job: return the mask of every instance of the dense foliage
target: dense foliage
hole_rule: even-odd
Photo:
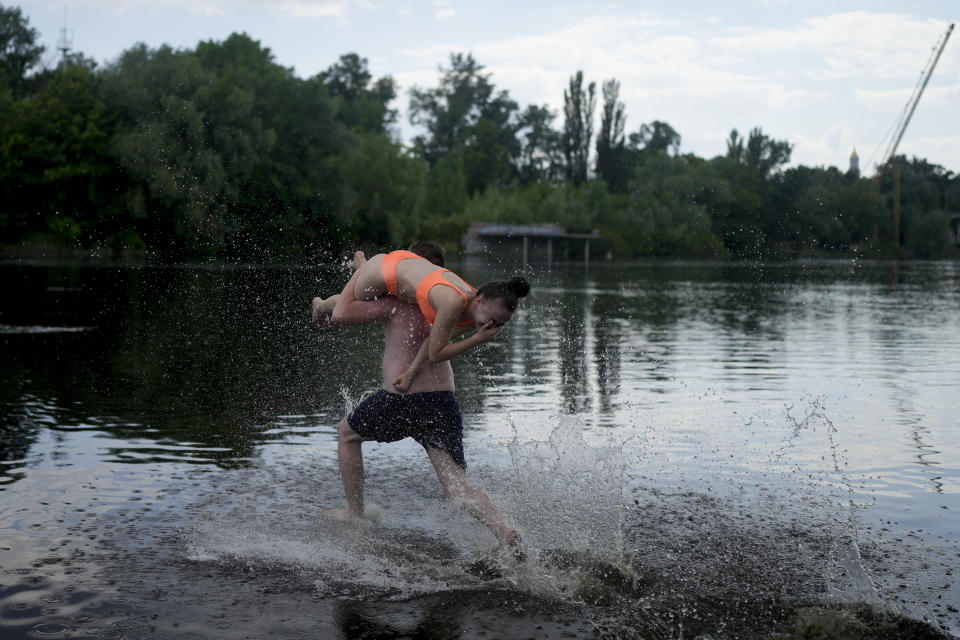
[[[51,69],[42,68],[38,36],[18,9],[0,8],[0,238],[6,244],[52,244],[83,248],[148,250],[169,258],[209,256],[246,260],[322,259],[348,246],[396,247],[420,237],[456,244],[470,222],[555,223],[574,233],[599,229],[606,239],[594,249],[622,256],[733,257],[789,257],[859,251],[893,255],[900,246],[919,256],[938,256],[947,246],[947,202],[960,209],[960,180],[943,168],[918,159],[899,158],[902,197],[898,239],[892,217],[893,171],[870,180],[832,167],[788,167],[792,147],[754,128],[746,138],[732,130],[725,155],[708,160],[679,152],[681,134],[657,119],[629,133],[616,79],[601,83],[600,130],[593,130],[598,88],[577,71],[564,91],[562,123],[546,105],[521,108],[470,55],[453,54],[434,88],[410,88],[409,118],[422,132],[406,147],[396,139],[396,86],[391,78],[373,78],[363,57],[349,53],[314,77],[303,80],[275,62],[270,50],[243,33],[183,50],[135,45],[102,69],[77,54]]]

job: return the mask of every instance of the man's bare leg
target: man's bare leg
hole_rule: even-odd
[[[485,491],[469,484],[464,471],[452,458],[448,453],[432,447],[426,450],[435,469],[445,495],[449,498],[459,501],[467,512],[490,529],[501,544],[516,545],[520,540],[519,534],[505,523],[495,506]]]
[[[364,498],[363,494],[364,482],[364,470],[362,454],[362,438],[350,428],[346,416],[338,423],[338,458],[341,475],[348,506],[347,515],[352,518],[359,518],[363,516],[364,510]]]

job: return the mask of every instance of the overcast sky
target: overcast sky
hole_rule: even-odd
[[[410,86],[434,87],[452,52],[470,52],[492,75],[492,81],[521,104],[547,104],[558,113],[557,126],[562,126],[562,95],[571,75],[580,68],[588,81],[620,80],[629,133],[652,120],[668,121],[682,136],[681,150],[709,158],[725,152],[725,140],[733,127],[744,133],[757,125],[773,137],[794,144],[792,164],[847,166],[853,148],[860,154],[862,170],[880,161],[890,134],[942,34],[960,14],[959,0],[842,2],[774,0],[609,2],[438,0],[29,0],[17,4],[40,34],[50,63],[56,61],[56,44],[65,14],[75,50],[105,64],[137,42],[193,48],[200,40],[222,40],[234,32],[245,32],[271,50],[276,62],[307,78],[335,63],[341,54],[355,52],[366,58],[374,75],[392,75],[401,88],[396,106],[405,114]],[[900,146],[899,152],[922,157],[960,173],[960,34],[953,33]],[[407,141],[413,131],[404,116],[400,134]]]

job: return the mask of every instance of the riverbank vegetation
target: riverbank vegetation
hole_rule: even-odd
[[[149,252],[168,259],[207,257],[241,260],[324,260],[350,246],[394,248],[417,238],[439,239],[455,247],[470,221],[558,224],[570,232],[600,231],[604,238],[593,249],[618,256],[781,258],[826,255],[852,255],[937,257],[949,248],[947,208],[960,209],[960,178],[924,159],[899,157],[902,201],[898,233],[892,214],[893,171],[871,178],[829,167],[788,166],[792,146],[757,127],[745,135],[731,130],[724,155],[709,159],[681,153],[681,133],[662,120],[652,120],[629,132],[616,79],[594,83],[577,71],[571,75],[561,115],[542,105],[520,106],[470,54],[452,54],[439,74],[437,87],[409,87],[409,117],[420,133],[405,145],[397,137],[399,88],[391,77],[373,78],[362,56],[347,53],[319,74],[304,80],[276,62],[269,49],[243,33],[180,50],[136,44],[103,67],[76,53],[53,68],[43,68],[38,36],[17,8],[0,7],[0,243]]]

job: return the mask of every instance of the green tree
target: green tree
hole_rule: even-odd
[[[681,136],[672,126],[665,122],[655,120],[655,121],[641,125],[639,131],[629,135],[629,148],[636,151],[642,150],[651,153],[671,152],[674,156],[678,154],[681,141]]]
[[[520,189],[504,188],[492,188],[481,194],[477,194],[467,202],[461,218],[465,225],[471,221],[498,222],[513,224],[527,224],[544,221],[540,218],[541,208],[538,202],[532,202],[525,196],[525,192]]]
[[[0,138],[0,226],[7,238],[18,239],[27,234],[42,234],[48,238],[69,245],[88,244],[105,241],[107,235],[121,231],[124,225],[119,201],[113,197],[119,184],[114,172],[108,144],[110,123],[105,106],[98,96],[98,82],[93,73],[85,67],[69,65],[48,75],[36,95],[13,102],[6,112]]]
[[[736,162],[744,164],[755,169],[764,180],[789,161],[792,150],[792,145],[785,141],[777,141],[764,134],[761,128],[754,127],[745,142],[734,128],[727,141],[727,158]]]
[[[726,157],[732,161],[740,163],[745,161],[745,154],[744,147],[745,141],[736,128],[731,130],[731,131],[726,142],[727,148]]]
[[[941,210],[932,210],[915,214],[907,221],[907,231],[908,247],[916,258],[937,258],[941,256],[947,247],[949,220],[948,216]]]
[[[451,54],[449,70],[441,68],[441,85],[434,89],[420,89],[415,87],[411,90],[410,119],[412,124],[425,126],[426,134],[416,136],[413,141],[414,148],[432,167],[449,154],[458,155],[462,163],[468,193],[473,194],[495,184],[508,184],[514,177],[514,162],[521,152],[514,115],[519,107],[506,90],[498,92],[489,75],[482,73],[483,67],[476,62],[471,55]]]
[[[637,252],[644,255],[695,257],[715,257],[724,255],[726,251],[721,241],[712,231],[712,221],[703,197],[704,191],[716,185],[718,181],[709,166],[701,160],[691,156],[671,156],[662,151],[648,154],[644,162],[637,167],[635,175],[629,186],[630,201],[629,206],[630,217],[633,223],[629,229],[632,244]]]
[[[277,83],[276,89],[265,96],[269,100],[263,112],[270,127],[276,132],[276,142],[248,180],[245,190],[244,235],[237,235],[236,248],[230,251],[239,255],[253,247],[255,251],[291,257],[331,255],[357,240],[351,234],[350,214],[339,207],[338,185],[342,177],[338,173],[334,158],[351,143],[352,137],[336,119],[336,106],[317,77],[304,81],[291,76]]]
[[[177,52],[165,45],[154,51],[141,44],[123,54],[105,73],[104,80],[110,104],[117,109],[121,122],[112,145],[120,164],[136,185],[128,195],[128,207],[138,217],[148,221],[151,244],[165,243],[167,250],[214,253],[223,247],[225,221],[231,193],[229,161],[222,156],[218,144],[231,145],[231,134],[236,130],[238,137],[233,160],[249,164],[253,150],[246,132],[241,131],[241,118],[249,113],[245,106],[250,104],[250,94],[239,90],[230,94],[212,71],[205,69],[199,56],[187,51]],[[223,121],[236,125],[219,128]],[[253,121],[252,128],[255,132],[259,124]],[[226,112],[216,109],[228,106]]]
[[[404,246],[420,237],[420,227],[425,207],[425,190],[426,168],[422,160],[405,155],[400,147],[383,134],[360,133],[334,161],[340,178],[340,209],[350,222],[352,236],[384,249]]]
[[[556,116],[546,105],[542,106],[529,105],[518,119],[518,130],[522,137],[521,150],[518,167],[520,182],[525,185],[542,181],[553,183],[563,176],[563,159],[561,135],[551,127]]]
[[[349,128],[376,133],[385,133],[390,125],[396,123],[397,113],[395,109],[390,109],[388,105],[396,96],[396,86],[392,78],[388,76],[374,80],[368,68],[368,60],[355,53],[341,55],[339,61],[317,76],[319,81],[326,87],[331,96],[338,99],[337,119]]]
[[[932,212],[944,210],[944,196],[953,179],[953,173],[941,166],[915,157],[908,160],[904,155],[893,157],[891,164],[900,167],[900,211],[901,215],[899,244],[920,257],[932,257],[940,254],[947,244],[949,222],[946,217],[936,217]],[[895,173],[892,168],[883,172],[879,181],[879,189],[884,199],[887,219],[892,217]],[[942,223],[941,229],[936,227]]]
[[[429,173],[427,197],[427,213],[435,222],[462,213],[468,198],[467,184],[462,155],[458,153],[449,153],[441,158],[432,168]]]
[[[716,178],[700,195],[700,201],[705,203],[710,214],[713,233],[720,238],[729,252],[740,258],[755,258],[767,256],[772,248],[764,231],[764,215],[769,209],[769,193],[771,188],[754,168],[726,157],[717,157],[709,162]]]
[[[564,91],[564,124],[563,147],[566,163],[567,178],[577,187],[587,181],[588,174],[588,164],[590,148],[593,132],[593,114],[596,100],[595,83],[590,82],[585,91],[583,85],[583,71],[578,71],[570,79],[568,89]]]
[[[337,184],[335,172],[325,159],[337,154],[345,141],[341,126],[335,125],[333,106],[321,81],[298,81],[289,69],[276,65],[270,51],[244,34],[232,34],[225,42],[201,42],[195,51],[175,51],[165,46],[153,51],[142,45],[127,51],[104,72],[105,93],[120,122],[112,143],[119,162],[136,186],[127,195],[129,209],[145,220],[150,244],[173,253],[201,254],[210,253],[263,258],[298,251],[297,246],[338,238]]]
[[[40,33],[29,25],[29,20],[24,17],[19,7],[7,8],[0,4],[0,88],[8,86],[17,94],[22,94],[27,83],[26,74],[38,65],[45,48],[37,43]]]
[[[768,235],[773,235],[780,244],[780,251],[786,254],[801,255],[812,253],[821,248],[826,232],[826,217],[823,210],[823,203],[832,184],[831,173],[824,169],[801,166],[789,169],[780,177],[773,192],[771,211],[776,213],[768,216],[765,222]]]
[[[847,251],[867,245],[872,241],[873,230],[881,214],[880,204],[868,180],[858,180],[851,183],[846,175],[834,167],[825,168],[800,166],[789,169],[776,178],[767,217],[764,221],[764,233],[778,244],[778,255],[795,256],[825,251]]]
[[[596,143],[596,172],[607,184],[611,191],[622,192],[626,190],[631,164],[628,151],[625,146],[625,106],[619,99],[619,83],[613,78],[602,84],[603,102],[601,124]]]
[[[290,258],[336,250],[337,245],[351,243],[349,213],[339,209],[339,176],[333,159],[350,143],[350,136],[336,117],[336,106],[321,78],[297,79],[291,69],[276,64],[269,49],[244,34],[232,34],[226,41],[202,43],[196,49],[204,64],[219,80],[225,98],[246,96],[251,100],[241,104],[247,115],[238,114],[235,121],[230,110],[230,120],[220,120],[221,112],[215,112],[211,123],[225,132],[245,123],[251,129],[241,148],[251,150],[252,154],[245,157],[249,171],[240,163],[233,165],[238,171],[230,176],[232,202],[224,212],[224,248],[229,254],[252,259]],[[228,144],[222,147],[227,154],[235,154]]]

